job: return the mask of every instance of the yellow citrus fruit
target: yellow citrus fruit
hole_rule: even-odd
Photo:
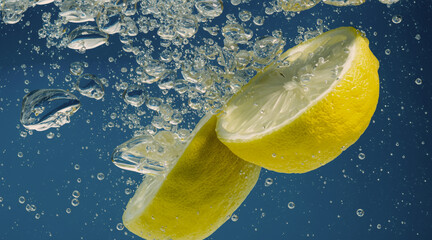
[[[284,53],[275,64],[266,68],[263,72],[258,74],[233,97],[219,116],[216,131],[220,140],[235,154],[245,160],[274,171],[288,173],[304,173],[317,168],[333,160],[345,149],[354,143],[366,129],[376,108],[379,94],[378,61],[369,49],[369,42],[360,32],[351,27],[342,27],[325,33],[296,46]]]
[[[204,118],[198,125],[196,133],[166,177],[162,175],[146,176],[135,194],[128,204],[123,216],[124,225],[132,232],[141,237],[147,239],[203,239],[207,237],[221,226],[245,199],[254,186],[259,176],[260,168],[235,156],[230,150],[219,141],[215,132],[216,116]]]

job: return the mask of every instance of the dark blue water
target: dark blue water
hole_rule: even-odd
[[[245,9],[256,15],[267,16],[264,25],[252,27],[254,38],[270,34],[274,29],[281,29],[287,41],[285,49],[295,45],[294,38],[298,35],[296,27],[315,28],[317,19],[321,19],[330,30],[340,26],[353,26],[364,31],[370,42],[370,48],[380,62],[380,97],[376,112],[369,127],[359,140],[332,162],[310,173],[289,175],[263,170],[256,186],[247,199],[235,213],[239,217],[237,222],[229,220],[208,239],[409,239],[432,240],[432,151],[431,120],[432,108],[432,31],[432,4],[429,0],[417,1],[403,0],[388,7],[377,0],[371,0],[360,6],[341,8],[320,4],[310,10],[297,14],[289,20],[281,13],[266,15],[261,1],[253,1],[236,6],[224,0],[224,14],[213,21],[209,26],[225,22],[225,15]],[[124,108],[120,92],[113,87],[120,79],[128,79],[129,68],[136,68],[136,63],[130,53],[123,53],[117,36],[110,37],[108,46],[101,46],[81,54],[69,49],[46,48],[46,39],[39,39],[37,32],[42,26],[41,16],[43,12],[56,12],[54,6],[48,5],[28,9],[21,21],[13,25],[0,24],[0,200],[0,239],[139,239],[130,232],[116,229],[128,200],[134,195],[124,193],[135,189],[142,179],[139,174],[120,170],[111,163],[110,156],[115,147],[133,136],[133,131],[118,117],[114,120],[109,117],[114,112],[124,116],[136,110],[131,106]],[[19,136],[25,130],[19,121],[22,99],[26,92],[43,88],[55,88],[70,89],[75,79],[70,82],[65,81],[71,62],[84,61],[89,64],[85,71],[108,79],[109,87],[105,87],[105,98],[99,101],[84,97],[74,92],[81,100],[81,109],[71,117],[71,123],[60,128]],[[198,45],[202,36],[221,42],[220,34],[214,38],[200,28],[194,40]],[[141,125],[147,125],[154,113],[142,106],[146,113],[140,117]],[[182,126],[193,126],[200,117],[189,114]],[[78,207],[71,204],[73,190],[78,190],[80,194]],[[144,39],[151,39],[157,44],[155,31],[140,35]],[[164,97],[157,88],[150,87],[152,96]],[[398,24],[391,22],[394,15],[402,16],[402,22]],[[274,184],[265,187],[266,178],[271,178]],[[365,216],[360,217],[355,213],[362,208]],[[296,203],[294,209],[288,209],[288,202]],[[27,204],[34,205],[35,209],[26,211]],[[46,138],[49,131],[55,135],[52,139]],[[128,73],[122,73],[121,67],[128,67]],[[105,174],[101,181],[96,177],[99,173]],[[20,195],[26,199],[22,205],[19,201]],[[108,127],[109,121],[119,126]],[[363,160],[358,157],[360,153],[366,154]],[[115,58],[114,62],[107,61],[109,57]],[[421,78],[421,85],[414,81]]]

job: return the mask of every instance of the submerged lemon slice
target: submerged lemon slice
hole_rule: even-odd
[[[335,158],[345,149],[354,143],[366,129],[376,108],[379,94],[378,61],[369,49],[368,40],[358,31],[350,27],[343,27],[325,33],[293,48],[281,55],[280,61],[257,75],[237,94],[229,101],[223,112],[219,115],[216,131],[220,140],[240,158],[274,171],[288,173],[304,173],[322,166]]]
[[[146,176],[134,196],[129,202],[123,216],[124,225],[132,232],[145,239],[203,239],[207,237],[223,224],[247,196],[254,186],[259,176],[260,167],[242,160],[235,155],[217,139],[215,131],[216,116],[205,118],[199,123],[195,135],[179,158],[170,172],[166,175]]]

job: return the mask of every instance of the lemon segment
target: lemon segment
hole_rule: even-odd
[[[366,129],[375,110],[379,94],[378,61],[369,49],[369,42],[360,32],[350,27],[343,27],[322,34],[291,49],[281,55],[279,62],[259,73],[237,94],[229,101],[223,112],[219,115],[216,131],[220,140],[233,152],[241,158],[273,171],[288,173],[304,173],[317,168],[333,160],[345,149],[354,143]]]
[[[146,176],[134,196],[128,204],[123,216],[124,225],[132,232],[145,239],[204,239],[221,226],[244,200],[252,189],[259,177],[260,167],[242,160],[235,155],[217,139],[215,131],[216,116],[202,119],[193,138],[187,146],[172,169],[166,176]]]

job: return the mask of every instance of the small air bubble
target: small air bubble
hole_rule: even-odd
[[[415,81],[415,82],[417,85],[421,85],[422,83],[422,79],[421,78],[417,78]]]
[[[359,153],[358,157],[360,160],[364,160],[365,158],[365,154],[363,153]]]
[[[262,26],[264,23],[264,17],[260,16],[257,16],[253,18],[253,23],[258,26]]]
[[[71,201],[72,206],[76,207],[77,206],[79,205],[79,200],[77,198],[73,198]]]
[[[390,49],[386,49],[385,52],[386,55],[390,55],[391,54],[391,50]]]
[[[105,178],[105,175],[102,173],[98,173],[97,175],[97,179],[101,181]]]
[[[399,15],[394,15],[392,18],[392,22],[396,24],[397,24],[401,23],[402,19],[403,18]]]
[[[358,215],[356,216],[363,217],[364,215],[364,210],[362,209],[357,209],[356,214]]]
[[[25,131],[21,131],[20,134],[20,136],[24,138],[27,137],[28,133]]]
[[[118,223],[116,227],[118,229],[116,230],[122,231],[124,229],[124,225],[122,223]]]
[[[289,202],[288,205],[289,210],[290,209],[294,209],[295,207],[295,203],[293,202]]]
[[[72,193],[72,196],[75,198],[79,198],[80,196],[80,192],[78,190],[74,190]]]
[[[265,187],[267,187],[273,184],[273,179],[271,178],[267,178],[265,181]]]
[[[55,135],[53,132],[50,132],[45,136],[49,139],[53,139]]]
[[[231,219],[233,222],[237,222],[238,220],[238,216],[235,214],[234,213],[231,217]]]

